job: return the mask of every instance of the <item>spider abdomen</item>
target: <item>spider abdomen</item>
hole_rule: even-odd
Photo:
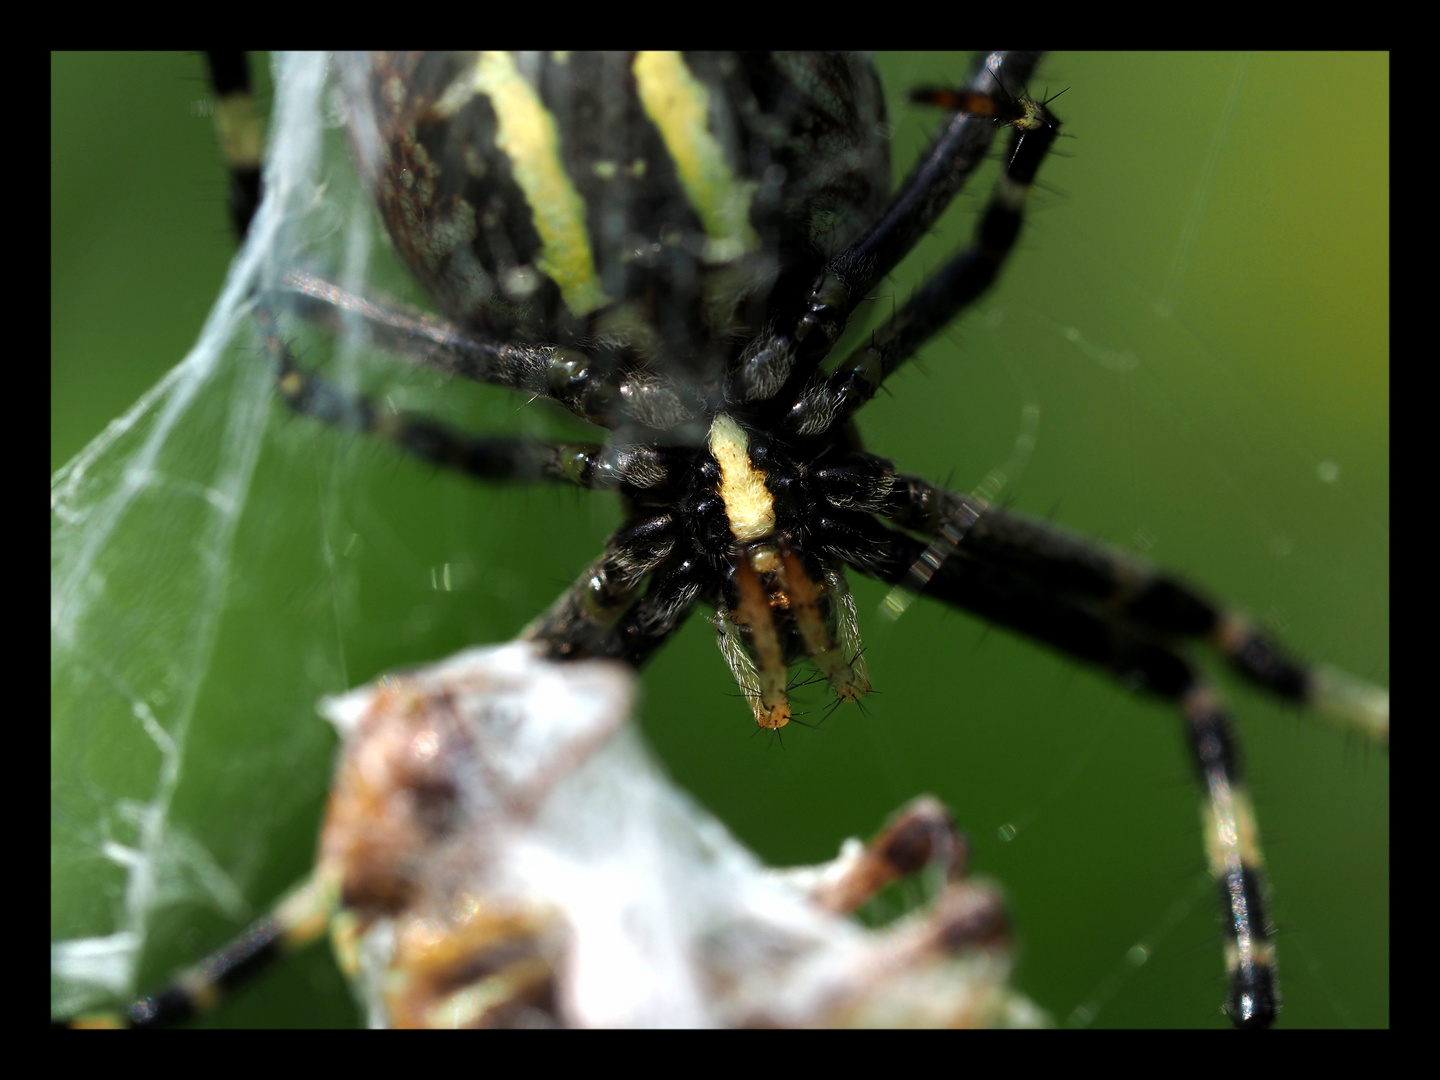
[[[807,279],[848,244],[885,199],[891,178],[883,99],[874,69],[865,58],[811,54],[639,53],[388,53],[342,58],[355,156],[398,253],[448,318],[475,331],[525,342],[606,344],[622,365],[646,365],[670,374],[712,379],[765,324],[775,282],[797,274]]]

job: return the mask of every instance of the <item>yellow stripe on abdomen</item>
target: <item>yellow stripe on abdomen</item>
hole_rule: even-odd
[[[489,99],[496,118],[495,144],[509,160],[513,177],[530,207],[533,224],[543,246],[535,266],[556,284],[567,309],[578,315],[585,315],[612,302],[598,279],[585,221],[585,204],[566,171],[561,157],[555,120],[528,81],[520,73],[512,56],[504,52],[483,52],[477,62],[474,75],[475,89]]]
[[[689,70],[679,52],[639,52],[632,67],[642,105],[666,145],[687,196],[709,239],[708,262],[726,262],[760,248],[760,240],[748,218],[757,183],[738,178],[709,127],[709,90]]]

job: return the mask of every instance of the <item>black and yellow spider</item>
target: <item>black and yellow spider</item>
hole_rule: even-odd
[[[987,723],[983,716],[987,708],[993,710],[995,706],[986,706],[981,695],[981,688],[974,686],[978,682],[989,682],[997,678],[1008,684],[1008,695],[1013,696],[1023,696],[1025,675],[1005,675],[997,665],[994,650],[1006,650],[1010,646],[997,643],[991,643],[977,654],[977,671],[973,672],[961,669],[958,663],[947,659],[933,659],[927,662],[933,669],[923,676],[927,681],[938,681],[941,685],[945,712],[957,729],[962,731],[973,725],[985,730],[992,730],[992,723]],[[1097,288],[1092,282],[1076,280],[1084,276],[1077,271],[1072,274],[1072,280],[1059,279],[1041,283],[1037,282],[1031,289],[1022,290],[1022,297],[1013,301],[1017,310],[1029,315],[1030,326],[1041,335],[1050,334],[1054,340],[1068,341],[1066,357],[1072,358],[1083,357],[1093,360],[1099,358],[1097,354],[1107,346],[1101,335],[1086,332],[1085,324],[1080,324],[1079,336],[1064,337],[1064,331],[1068,328],[1063,321],[1066,316],[1059,313],[1063,308],[1048,297],[1063,286],[1073,289],[1078,295]],[[772,797],[761,790],[766,781],[773,779],[774,766],[767,763],[761,767],[764,775],[754,777],[748,798],[738,798],[741,803],[762,803],[759,807],[751,807],[756,816],[768,820],[767,833],[779,832],[794,835],[805,822],[812,814],[830,818],[833,824],[834,815],[841,811],[826,811],[821,809],[822,804],[812,790],[807,788],[803,793],[802,803],[807,809],[801,810],[798,806],[795,810],[777,815],[773,805],[766,806],[764,801]],[[985,410],[970,405],[968,400],[958,405],[954,399],[961,395],[958,389],[947,403],[941,403],[945,413],[952,417],[963,417],[966,422],[963,430],[958,424],[951,427],[956,439],[970,438],[969,432],[976,426],[994,422],[992,418],[984,415]],[[1126,428],[1132,435],[1139,429],[1134,426],[1139,421],[1134,418],[1135,412],[1143,413],[1154,402],[1144,401],[1137,403],[1123,400],[1123,395],[1112,388],[1108,394],[1110,407],[1109,425]],[[1035,730],[1048,732],[1046,740],[1058,738],[1055,728],[1071,729],[1078,725],[1065,723],[1064,719],[1076,711],[1074,697],[1079,691],[1072,689],[1061,695],[1060,702],[1044,706],[1041,711],[1060,712],[1063,716],[1036,717],[1037,723],[1043,721],[1046,725]],[[982,340],[978,345],[974,340],[961,342],[968,348],[962,354],[962,359],[947,362],[964,368],[963,375],[967,378],[974,378],[980,375],[973,370],[983,364],[981,357],[989,357],[992,353],[986,341]],[[886,697],[879,700],[878,708],[882,706],[888,714],[892,707],[892,698],[907,692],[909,683],[919,681],[922,676],[901,677],[893,680],[886,678],[879,686],[885,691]],[[931,259],[933,265],[939,262],[945,252],[955,247],[959,237],[966,234],[965,226],[952,226],[948,235],[932,246],[935,254],[928,254],[924,257]],[[1162,875],[1170,882],[1169,889],[1172,895],[1183,893],[1184,889],[1176,885],[1176,881],[1185,878],[1189,864],[1180,854],[1172,854],[1173,865],[1167,876],[1162,867]],[[1131,810],[1139,809],[1141,818],[1149,818],[1149,813],[1144,807],[1148,802],[1148,796],[1154,793],[1142,781],[1138,785],[1138,792],[1133,785],[1128,792]],[[994,731],[1002,743],[1009,741],[1023,743],[1018,749],[1013,748],[1008,752],[1011,757],[1029,757],[1034,749],[1032,742],[1021,737],[1017,739],[1014,732],[1003,730]],[[896,762],[903,762],[906,755],[898,748],[905,735],[887,730],[882,740],[884,745],[882,753],[889,754],[894,753]],[[1019,427],[1019,408],[1011,408],[1011,418],[1005,424],[1011,435],[1000,443],[1004,453],[994,453],[986,464],[993,464],[996,458],[1002,458],[1008,455],[1010,443],[1013,439],[1013,431]],[[866,655],[874,667],[873,650],[886,647],[883,641],[874,641],[877,635],[872,620],[866,620],[862,609],[862,625],[867,643],[871,646],[872,652]],[[1052,421],[1048,419],[1051,407],[1043,388],[1035,391],[1044,406],[1040,430],[1040,444],[1043,449]],[[1127,917],[1121,915],[1122,929],[1122,934],[1129,934],[1131,938],[1139,937],[1149,929],[1150,923],[1138,927],[1135,916]],[[1115,473],[1121,467],[1137,470],[1145,467],[1149,464],[1139,460],[1140,456],[1133,447],[1129,451],[1130,456],[1126,465],[1125,450],[1120,455],[1121,466],[1111,470],[1113,482]],[[1126,836],[1107,836],[1092,836],[1088,842],[1092,845],[1127,847]],[[897,700],[893,707],[898,708],[902,714],[907,715],[918,712],[927,714],[935,712],[940,706],[933,704],[920,708],[908,707]],[[844,783],[836,778],[843,774],[834,769],[824,768],[825,777],[815,777],[818,786],[823,783]],[[965,757],[964,742],[953,741],[959,736],[944,736],[945,745],[955,748],[956,756]],[[908,77],[908,82],[937,81],[942,77],[942,73],[929,73],[923,78],[919,78],[912,72]],[[947,624],[946,637],[953,651],[955,632],[960,625],[952,620]],[[1136,330],[1121,332],[1127,342],[1138,346],[1141,332]],[[1136,411],[1117,422],[1113,416],[1120,406],[1130,407]],[[954,452],[947,453],[947,461],[935,464],[936,475],[943,476],[943,469],[952,462]],[[1077,82],[1077,77],[1067,68],[1063,68],[1056,73],[1067,82]],[[1154,367],[1158,362],[1154,356],[1147,351],[1143,356],[1146,371]],[[1002,355],[999,359],[1001,363],[1028,364],[1029,361]],[[386,459],[377,467],[383,472],[394,473],[396,467]],[[895,634],[904,634],[912,619],[921,617],[917,614],[907,617]],[[1152,718],[1152,725],[1165,731],[1165,738],[1173,738],[1170,728]],[[1142,481],[1118,480],[1112,486],[1124,486],[1128,483],[1138,485],[1137,490],[1144,490]],[[890,453],[892,446],[872,439],[871,444],[883,452]],[[892,405],[896,408],[906,407],[907,411],[914,406],[901,406],[906,394],[900,393]],[[1114,517],[1128,527],[1133,524],[1122,511]],[[1100,707],[1104,709],[1118,707],[1114,705],[1112,696],[1104,696],[1104,703]],[[1212,441],[1220,446],[1218,453],[1225,453],[1225,439],[1217,437]],[[682,660],[686,668],[698,670],[699,661]],[[1192,905],[1203,911],[1208,910],[1206,904],[1207,896]],[[992,762],[1005,751],[992,751],[985,756]],[[1189,566],[1193,564],[1183,559],[1167,558],[1167,560]],[[487,531],[492,527],[493,515],[487,515],[485,526]],[[1138,858],[1131,852],[1119,861],[1127,862]],[[375,459],[372,453],[366,462],[369,467],[375,468]],[[902,451],[896,451],[894,456],[903,462],[907,461]],[[392,666],[397,658],[393,657],[388,661],[382,661],[380,666]],[[1239,595],[1251,595],[1242,590],[1228,588],[1227,582],[1227,591],[1232,591]],[[528,515],[535,502],[533,498],[526,504],[526,511]],[[1222,112],[1222,118],[1235,122],[1233,112],[1227,115]],[[1202,352],[1202,358],[1215,359],[1213,352]],[[1066,494],[1066,510],[1072,504],[1073,496]],[[1028,823],[1020,820],[1022,840],[1026,834],[1024,828]],[[983,338],[986,332],[978,328],[971,332]],[[964,799],[962,791],[955,801],[963,807]],[[1252,764],[1252,774],[1260,775],[1262,770]],[[1091,984],[1097,984],[1103,981],[1102,977],[1094,976]],[[1212,99],[1220,95],[1218,90],[1213,90],[1208,96]],[[1343,650],[1330,651],[1329,655],[1344,655]],[[1027,802],[1023,797],[1016,801],[1022,808]],[[1093,243],[1098,243],[1103,237],[1088,237]],[[1251,733],[1256,725],[1251,724],[1247,726],[1247,734]],[[942,365],[932,361],[928,366],[934,368]],[[1145,973],[1129,978],[1136,980],[1143,978]],[[964,379],[960,379],[955,385],[959,387],[964,385]],[[1133,392],[1133,381],[1127,388],[1127,393]],[[1241,467],[1249,469],[1250,465],[1242,460]],[[1157,288],[1153,293],[1164,293],[1164,288]],[[1016,777],[1012,774],[1010,784],[1016,784]],[[875,319],[883,320],[884,315],[882,311]],[[1063,205],[1068,209],[1070,201],[1068,197]],[[1250,480],[1255,479],[1247,473],[1243,479]],[[1038,307],[1041,313],[1037,317],[1033,311]],[[1184,802],[1188,816],[1188,796]],[[1132,161],[1132,172],[1139,168]],[[837,726],[832,724],[827,727],[827,732]],[[1098,258],[1091,246],[1092,258]],[[903,290],[897,294],[901,299],[905,294]],[[1204,433],[1208,439],[1212,433],[1208,430]],[[965,486],[958,478],[956,486]],[[911,765],[900,765],[907,769],[916,767]],[[783,826],[776,826],[776,821],[783,821]],[[879,402],[871,409],[883,407]],[[435,492],[432,486],[429,496],[434,496]],[[1055,182],[1064,186],[1060,177]],[[1127,737],[1132,734],[1127,724]],[[483,535],[476,542],[484,543]],[[1287,967],[1288,976],[1294,967]],[[540,526],[539,531],[543,533],[546,527]],[[1125,350],[1113,350],[1117,355]],[[1055,408],[1063,408],[1063,403],[1059,403]],[[934,426],[934,422],[926,421],[927,425]],[[1066,514],[1062,512],[1062,519],[1068,519]],[[659,663],[663,666],[667,662],[662,659]],[[1295,734],[1289,734],[1290,739],[1296,738]],[[1206,926],[1202,918],[1199,925]],[[1079,196],[1073,196],[1075,201],[1079,201]],[[1281,539],[1277,532],[1274,539]],[[1178,776],[1179,770],[1171,770]],[[856,827],[864,828],[863,822]],[[1267,804],[1265,812],[1271,811]],[[353,647],[350,656],[354,658]],[[1243,450],[1233,452],[1243,454]],[[932,667],[940,667],[938,672]],[[353,673],[349,681],[354,681]],[[787,760],[787,772],[790,771]],[[1022,926],[1026,925],[1022,917]],[[1037,948],[1032,941],[1032,948]],[[1204,181],[1202,177],[1202,194]],[[1125,304],[1131,303],[1127,298]],[[993,725],[1000,728],[1004,725]],[[801,768],[802,773],[808,770]],[[1180,849],[1177,843],[1174,848]],[[1282,926],[1285,921],[1282,916]]]

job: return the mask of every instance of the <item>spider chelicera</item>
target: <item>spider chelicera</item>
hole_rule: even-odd
[[[955,686],[950,678],[947,676],[942,680],[952,684],[950,688],[957,702],[963,703],[970,698],[970,691],[966,688],[962,686]],[[888,693],[895,693],[898,689],[892,685],[882,685],[881,689],[885,690]],[[946,248],[953,247],[953,234],[951,238],[945,245]],[[883,451],[888,450],[888,447],[876,444],[876,449]],[[873,634],[873,631],[865,634],[867,642]],[[866,621],[862,613],[862,628]],[[1067,81],[1070,74],[1066,71]],[[907,680],[902,679],[897,681],[903,682]]]

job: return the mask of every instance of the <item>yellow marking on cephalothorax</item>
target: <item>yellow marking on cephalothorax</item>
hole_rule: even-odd
[[[749,213],[757,183],[737,178],[725,156],[723,149],[709,129],[709,90],[690,72],[679,52],[638,52],[632,66],[640,99],[673,159],[679,179],[710,240],[707,257],[711,262],[724,262],[760,248],[759,238],[749,221]]]
[[[507,52],[483,52],[474,66],[474,88],[489,99],[496,118],[495,145],[508,157],[514,179],[524,195],[543,247],[535,266],[555,283],[568,309],[575,314],[587,314],[611,302],[598,278],[585,224],[585,205],[563,165],[555,120]]]
[[[733,537],[744,544],[770,537],[775,527],[775,512],[773,496],[766,485],[766,473],[754,467],[748,453],[748,437],[738,423],[726,414],[720,413],[714,419],[709,436],[709,449],[719,466],[722,478],[718,493],[725,507]]]

